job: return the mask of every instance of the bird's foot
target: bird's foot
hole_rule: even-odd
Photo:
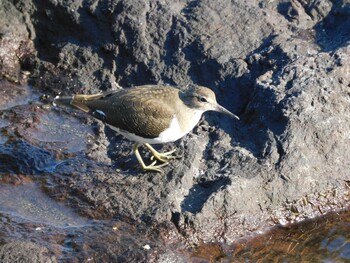
[[[149,165],[145,165],[141,156],[138,150],[139,145],[136,143],[133,148],[135,154],[139,162],[139,163],[144,171],[151,171],[163,173],[163,170],[159,168],[161,168],[169,164],[166,160],[162,161],[164,163],[157,165],[156,166],[157,161],[156,160],[154,161]],[[153,149],[151,146],[150,147]]]
[[[143,170],[146,171],[152,171],[156,172],[163,173],[163,170],[161,169],[159,169],[169,164],[168,162],[165,162],[159,165],[156,165],[156,162],[158,161],[153,161],[151,164],[146,166],[143,162],[143,164],[141,164]]]
[[[178,157],[173,155],[172,154],[176,151],[175,149],[173,150],[168,152],[162,153],[158,152],[154,153],[152,151],[152,155],[150,159],[153,161],[155,159],[159,161],[164,163],[168,161],[168,160],[175,159]]]
[[[181,158],[181,156],[173,155],[172,155],[176,150],[176,149],[163,153],[161,153],[157,151],[150,145],[146,143],[145,146],[149,149],[152,154],[151,160],[153,161],[155,159],[159,161],[164,163],[168,163],[168,161],[174,159]]]

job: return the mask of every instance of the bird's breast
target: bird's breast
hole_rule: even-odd
[[[181,138],[191,131],[197,124],[199,121],[201,117],[203,112],[198,110],[191,112],[191,114],[184,115],[182,114],[175,114],[172,119],[168,128],[163,131],[158,137],[163,143],[168,142],[172,142],[177,140]]]

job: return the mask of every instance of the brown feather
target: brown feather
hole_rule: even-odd
[[[174,115],[173,108],[175,105],[176,97],[179,97],[179,90],[173,88],[161,86],[146,86],[148,85],[135,88],[116,91],[93,95],[75,95],[73,101],[72,105],[82,110],[81,104],[87,106],[92,113],[95,109],[101,111],[106,115],[104,121],[108,124],[115,127],[135,134],[145,138],[154,138],[158,137],[160,133],[170,126],[169,124]]]

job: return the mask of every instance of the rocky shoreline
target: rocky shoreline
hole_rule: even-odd
[[[5,0],[0,5],[0,90],[3,96],[0,100],[0,180],[3,184],[20,185],[34,182],[51,198],[71,208],[78,214],[91,220],[111,222],[98,224],[106,233],[91,231],[100,239],[110,240],[110,244],[89,244],[88,250],[81,241],[73,256],[78,262],[91,257],[96,261],[116,260],[126,250],[128,261],[160,262],[174,247],[179,250],[206,242],[222,242],[226,244],[276,224],[288,224],[346,208],[349,200],[350,165],[349,152],[350,109],[349,105],[350,71],[350,9],[347,1],[174,1],[60,1]],[[195,84],[209,87],[216,93],[218,102],[241,118],[238,123],[216,113],[206,114],[194,131],[179,142],[159,147],[164,150],[176,147],[184,156],[165,169],[165,175],[141,172],[131,151],[131,143],[86,115],[52,106],[52,98],[58,94],[90,93],[122,87],[126,88],[144,84],[166,84],[185,89],[187,85]],[[19,241],[8,229],[19,229],[15,219],[12,225],[3,219],[1,235],[0,255],[11,255],[13,246],[32,251],[27,262],[46,262],[65,261],[59,248],[54,245],[49,246],[39,237],[28,239],[24,233]],[[113,238],[113,226],[117,220],[125,229],[133,229],[135,238],[129,248],[121,245],[125,240]],[[149,251],[141,240],[146,238],[153,245]],[[58,235],[69,235],[66,230],[56,230]],[[85,234],[81,231],[74,232],[74,236]]]

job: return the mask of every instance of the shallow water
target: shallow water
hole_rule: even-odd
[[[92,127],[82,124],[80,120],[63,113],[59,114],[58,112],[54,111],[48,111],[40,115],[40,121],[33,127],[26,129],[26,133],[29,140],[43,144],[45,143],[45,148],[50,149],[59,149],[67,153],[73,153],[81,151],[86,149],[86,140],[92,133]]]
[[[262,234],[246,239],[240,240],[236,243],[232,245],[218,244],[206,244],[192,251],[192,262],[215,262],[214,259],[219,260],[218,262],[296,262],[350,262],[350,210],[338,213],[331,213],[316,219],[306,221],[288,226],[276,226]]]
[[[71,209],[47,196],[36,184],[32,182],[16,186],[12,185],[0,184],[0,213],[6,214],[10,217],[16,217],[33,223],[49,225],[57,227],[67,227],[71,226],[78,227],[86,226],[89,222],[89,220],[80,216]]]

